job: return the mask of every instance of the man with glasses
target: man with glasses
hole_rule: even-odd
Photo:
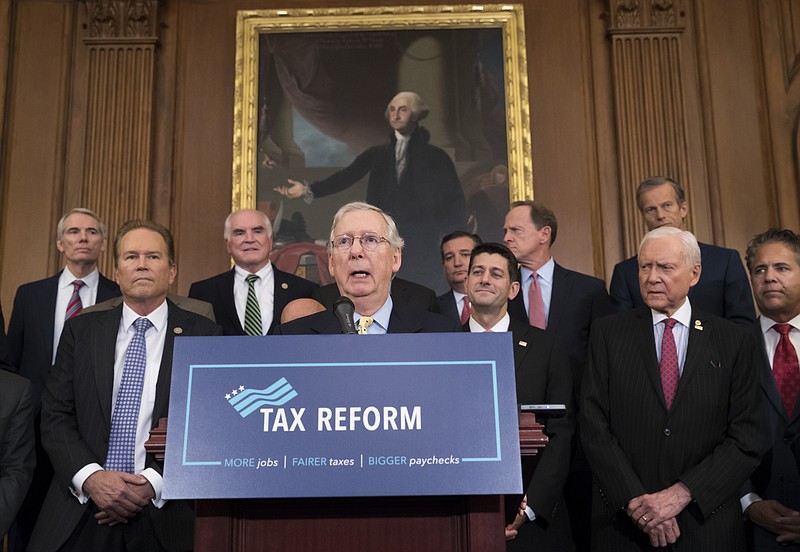
[[[341,207],[334,217],[328,245],[329,259],[329,269],[335,280],[341,294],[352,301],[355,308],[354,321],[361,333],[371,334],[461,331],[459,324],[439,315],[398,302],[393,302],[390,292],[392,277],[401,267],[403,242],[393,219],[377,207],[361,202],[352,202]],[[342,333],[341,325],[331,309],[277,327],[275,334],[335,334]]]
[[[205,280],[193,283],[189,292],[189,297],[210,303],[213,307],[216,322],[223,327],[223,335],[264,335],[270,332],[279,322],[284,307],[292,300],[311,297],[313,291],[318,287],[315,283],[277,269],[270,261],[272,242],[272,227],[267,215],[260,211],[249,209],[243,209],[229,214],[224,225],[224,237],[227,249],[235,264],[233,269]]]

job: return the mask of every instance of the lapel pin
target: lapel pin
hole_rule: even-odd
[[[717,369],[721,367],[721,363],[718,361],[711,360],[710,363],[713,368],[717,368]]]
[[[182,334],[183,330],[181,327],[175,327],[173,330],[174,333],[178,335]]]
[[[281,283],[281,288],[285,290],[288,289],[289,286],[288,285],[286,282],[282,282],[284,283]]]
[[[526,341],[519,341],[518,344],[519,345],[523,347],[527,347],[527,345],[528,345]]]
[[[701,321],[699,320],[695,320],[694,323],[694,327],[696,330],[703,331],[703,327]]]

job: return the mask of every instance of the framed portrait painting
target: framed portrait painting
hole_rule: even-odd
[[[527,78],[522,6],[516,5],[465,5],[239,11],[238,16],[234,124],[233,209],[260,208],[273,220],[274,244],[273,260],[279,267],[324,283],[330,281],[325,258],[332,217],[340,206],[351,201],[368,201],[392,215],[405,242],[399,276],[444,292],[439,244],[443,235],[458,229],[476,233],[485,241],[502,241],[503,218],[511,200],[533,198]]]

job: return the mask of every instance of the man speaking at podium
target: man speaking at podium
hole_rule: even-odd
[[[290,335],[301,334],[341,334],[350,316],[359,334],[412,333],[423,332],[460,332],[461,328],[456,321],[398,302],[393,302],[390,292],[392,276],[401,268],[403,242],[393,218],[378,208],[364,202],[352,202],[341,207],[334,216],[328,245],[329,269],[335,280],[341,294],[354,304],[354,313],[345,315],[338,320],[334,308],[281,325],[276,330],[276,334]]]
[[[70,551],[185,551],[193,548],[193,514],[187,502],[161,499],[161,469],[143,447],[151,428],[167,414],[174,338],[178,335],[221,335],[221,328],[206,318],[179,308],[165,298],[176,272],[173,238],[165,227],[149,221],[129,221],[119,229],[114,244],[116,279],[123,294],[123,304],[110,310],[88,313],[69,320],[65,325],[54,364],[47,381],[42,401],[42,441],[56,471],[28,548],[31,552]]]

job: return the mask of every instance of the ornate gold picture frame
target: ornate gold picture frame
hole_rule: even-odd
[[[499,240],[498,215],[508,209],[508,201],[533,198],[531,142],[523,10],[521,5],[432,6],[267,10],[239,11],[237,16],[232,209],[257,207],[268,212],[283,228],[276,240],[276,248],[293,241],[325,242],[334,210],[348,201],[367,199],[367,177],[342,190],[306,203],[301,199],[287,199],[273,191],[291,179],[310,185],[344,169],[368,148],[387,143],[390,131],[385,112],[395,93],[406,90],[421,94],[431,111],[422,123],[434,149],[446,151],[456,170],[465,197],[468,220],[464,229],[475,230],[486,240]],[[438,263],[438,250],[425,252]],[[441,282],[421,281],[434,288]]]

